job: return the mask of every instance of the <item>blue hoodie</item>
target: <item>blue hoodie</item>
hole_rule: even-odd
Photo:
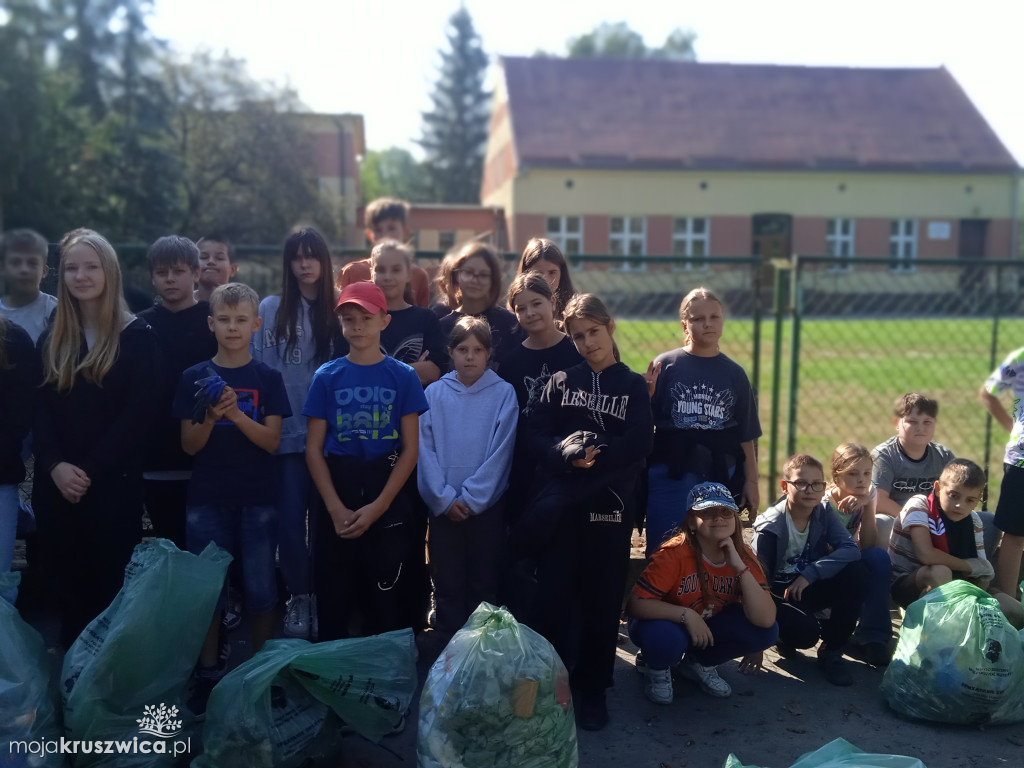
[[[429,408],[419,419],[420,439],[416,481],[423,500],[434,516],[444,515],[455,500],[463,502],[477,515],[495,504],[507,488],[519,412],[517,399],[513,387],[489,369],[468,389],[452,371],[427,387],[425,393]]]

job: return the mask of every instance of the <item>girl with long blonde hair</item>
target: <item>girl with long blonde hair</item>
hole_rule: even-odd
[[[148,325],[128,312],[122,294],[122,278],[115,251],[105,238],[89,229],[75,229],[61,239],[57,309],[53,325],[40,336],[43,382],[38,395],[34,439],[36,471],[33,498],[41,541],[55,579],[62,615],[61,641],[67,648],[84,626],[106,607],[121,586],[123,570],[140,535],[143,504],[142,461],[156,416],[159,389],[157,340]]]

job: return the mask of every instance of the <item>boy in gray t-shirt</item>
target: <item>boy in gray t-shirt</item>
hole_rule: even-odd
[[[897,434],[875,447],[872,452],[873,466],[872,481],[877,490],[876,517],[879,541],[888,541],[894,522],[899,516],[904,504],[914,495],[930,493],[946,464],[956,456],[947,447],[933,441],[938,409],[938,402],[915,391],[899,397],[895,402],[893,421]]]

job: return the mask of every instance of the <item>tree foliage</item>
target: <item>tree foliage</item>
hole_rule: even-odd
[[[409,151],[403,148],[393,147],[382,150],[368,150],[361,166],[361,186],[364,203],[386,196],[396,197],[413,202],[427,201],[429,198],[425,191],[424,170]]]
[[[336,199],[327,202],[318,190],[308,135],[297,112],[301,107],[294,93],[256,83],[247,75],[243,62],[202,54],[180,61],[147,28],[152,0],[4,0],[0,31],[0,223],[0,228],[31,226],[53,240],[72,227],[89,225],[116,241],[147,241],[174,231],[194,236],[209,228],[228,232],[240,241],[276,242],[298,221],[312,220],[329,236],[336,236],[340,227]]]
[[[451,16],[447,33],[448,49],[442,51],[439,77],[432,94],[433,108],[423,115],[422,138],[417,141],[426,152],[424,166],[427,193],[433,201],[451,203],[478,203],[489,122],[490,93],[483,87],[488,61],[470,15],[464,6]]]
[[[567,57],[572,58],[610,58],[645,59],[696,60],[696,52],[694,46],[696,35],[693,31],[676,28],[670,33],[661,47],[649,48],[640,34],[632,29],[624,22],[610,23],[606,22],[597,26],[591,31],[581,36],[570,39],[567,45]]]

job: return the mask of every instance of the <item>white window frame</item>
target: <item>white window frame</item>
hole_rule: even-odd
[[[609,250],[612,255],[644,255],[646,251],[646,239],[647,221],[645,217],[614,216],[609,218]],[[615,271],[628,272],[640,272],[645,271],[647,266],[645,261],[636,262],[624,261],[616,264],[611,268]],[[623,223],[622,231],[617,233],[611,231],[611,223],[617,219],[621,219]],[[640,231],[635,233],[630,229],[635,221],[640,221]],[[635,244],[639,253],[631,254],[631,250]],[[618,244],[618,251],[613,247]]]
[[[918,237],[918,223],[916,219],[893,219],[890,224],[890,248],[891,272],[901,274],[912,273],[916,271],[916,264]],[[893,231],[894,226],[897,231]]]
[[[677,270],[694,271],[707,271],[710,265],[708,259],[710,248],[710,219],[706,217],[693,217],[681,216],[673,218],[672,243],[673,255],[684,260],[673,264],[673,268]],[[703,245],[703,255],[694,256],[694,246],[698,243]],[[696,233],[695,222],[703,222],[703,232]],[[682,232],[677,224],[685,222]]]
[[[852,271],[852,265],[850,261],[855,253],[855,241],[856,221],[852,218],[837,217],[828,220],[826,227],[826,254],[834,258],[835,262],[828,267],[827,271],[833,273],[846,273]],[[843,233],[844,225],[848,225],[848,231]]]
[[[583,262],[576,257],[583,256],[584,232],[584,223],[583,216],[549,216],[545,216],[546,237],[556,243],[573,268],[581,268]],[[569,229],[569,224],[572,219],[576,220],[578,231],[573,233]],[[569,247],[570,241],[576,241],[576,251],[571,253]],[[557,222],[557,228],[552,227],[553,222]]]

